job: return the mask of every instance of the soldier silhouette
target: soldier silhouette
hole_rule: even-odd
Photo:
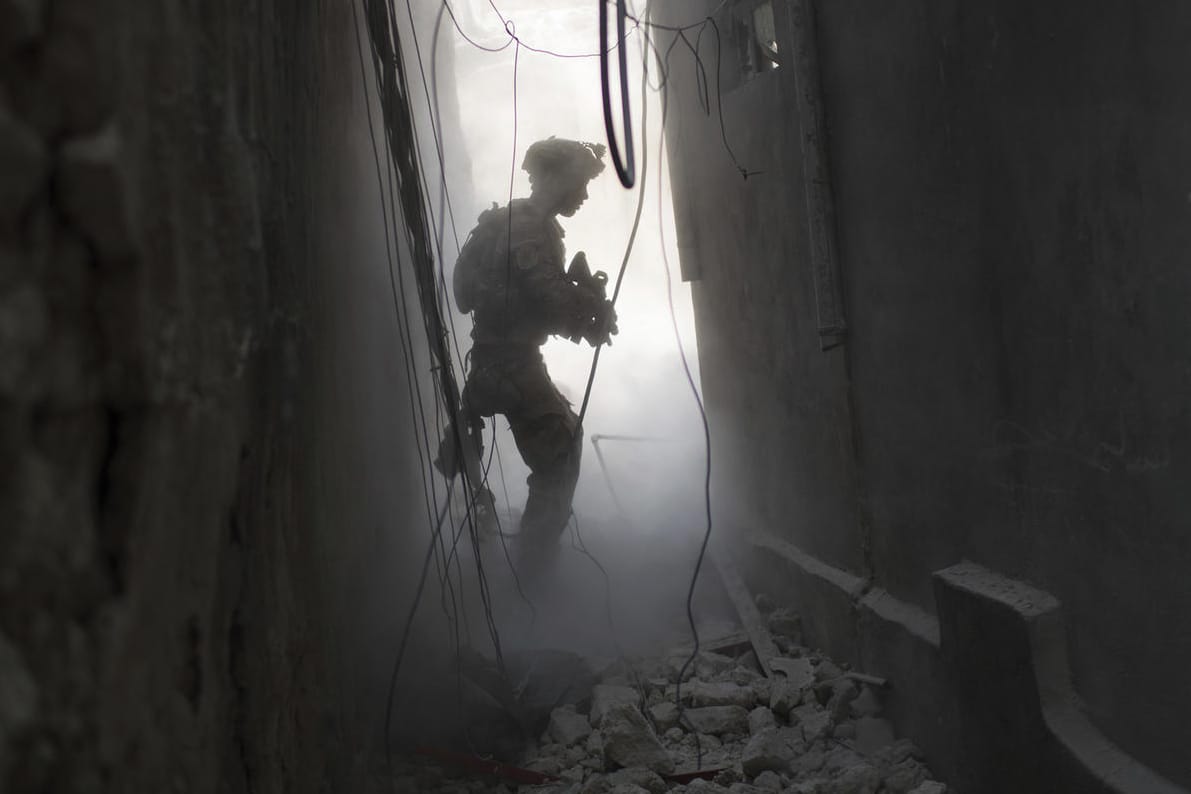
[[[462,250],[453,277],[453,291],[460,310],[474,314],[469,374],[462,394],[463,413],[477,439],[485,418],[501,414],[507,419],[520,454],[531,471],[527,481],[529,490],[516,545],[518,570],[530,574],[540,572],[557,555],[558,539],[568,522],[580,467],[582,433],[576,414],[550,378],[539,348],[552,334],[597,346],[617,332],[615,312],[604,294],[604,274],[591,275],[581,251],[564,271],[564,232],[556,216],[572,217],[587,198],[587,184],[604,170],[604,146],[552,137],[529,146],[522,167],[530,176],[531,196],[483,212]]]

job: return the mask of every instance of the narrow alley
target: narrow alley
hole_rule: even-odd
[[[327,794],[1186,794],[1191,791],[1191,576],[1191,93],[1191,6],[1181,2],[746,0],[0,0],[0,794]]]

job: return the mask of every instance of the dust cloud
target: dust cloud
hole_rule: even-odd
[[[582,541],[607,574],[579,550],[574,531],[569,528],[553,578],[531,593],[532,610],[519,597],[498,541],[490,541],[484,555],[497,623],[505,644],[562,648],[592,655],[611,654],[615,646],[643,651],[690,640],[686,620],[686,593],[706,524],[703,487],[705,460],[703,425],[679,355],[674,327],[676,323],[696,385],[699,375],[689,286],[681,281],[666,168],[660,163],[661,105],[659,93],[647,91],[647,126],[641,128],[642,35],[629,33],[629,81],[638,167],[647,158],[645,206],[617,305],[620,333],[601,355],[584,426],[583,468],[573,507]],[[550,135],[604,143],[598,57],[562,58],[511,45],[496,53],[482,50],[465,40],[448,16],[435,9],[415,18],[423,57],[428,67],[437,25],[437,74],[446,178],[458,237],[463,242],[480,211],[496,203],[518,197],[529,195],[528,177],[520,167],[527,146]],[[591,2],[506,0],[493,6],[485,0],[456,0],[450,4],[460,28],[479,45],[496,48],[508,41],[502,15],[524,44],[566,54],[597,53],[599,20]],[[614,282],[630,236],[639,191],[621,187],[608,156],[606,171],[589,186],[589,200],[573,218],[559,218],[566,231],[567,257],[584,250],[594,269],[603,269]],[[491,487],[512,531],[525,499],[527,473],[502,416],[495,419],[499,457],[490,469]],[[578,411],[592,362],[592,348],[555,338],[542,349],[552,378]],[[457,249],[453,232],[445,226],[443,258],[448,279]],[[454,316],[461,349],[468,349],[469,318]],[[716,619],[709,598],[696,601],[701,619]],[[662,246],[668,254],[672,281],[668,288]],[[648,153],[640,149],[643,131]]]

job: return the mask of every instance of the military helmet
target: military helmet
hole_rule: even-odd
[[[532,182],[538,177],[550,173],[569,172],[588,181],[604,171],[605,165],[602,161],[606,148],[603,144],[583,142],[550,136],[548,139],[535,142],[527,149],[522,168],[529,173]]]

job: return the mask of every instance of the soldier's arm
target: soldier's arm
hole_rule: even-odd
[[[543,245],[530,241],[518,246],[513,260],[519,271],[521,286],[529,305],[528,310],[537,314],[543,324],[543,331],[576,339],[587,331],[602,309],[602,302],[589,291],[581,288],[568,279],[562,269],[561,262],[552,262]]]

